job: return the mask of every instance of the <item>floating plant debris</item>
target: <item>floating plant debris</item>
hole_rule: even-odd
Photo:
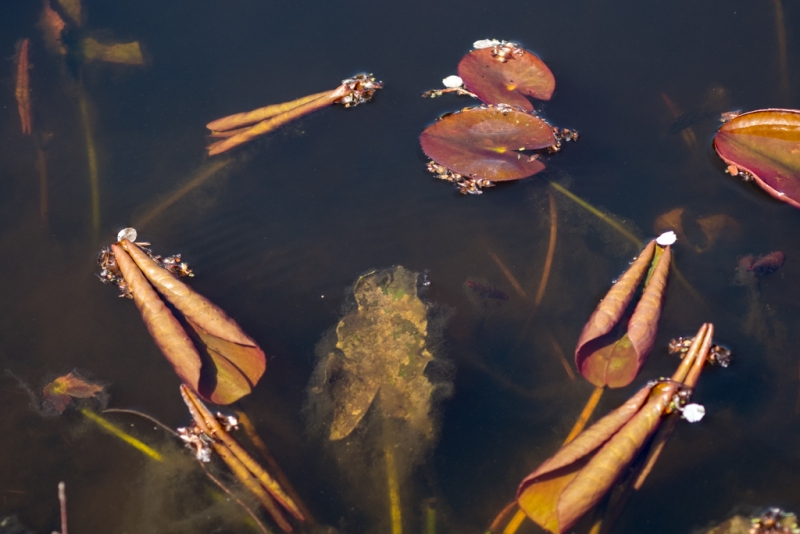
[[[541,118],[512,106],[499,105],[469,108],[445,116],[424,130],[419,139],[424,153],[434,161],[427,168],[441,179],[452,182],[459,186],[463,193],[480,193],[480,188],[491,186],[491,182],[515,180],[533,175],[546,168],[540,158],[542,149],[557,150],[560,145],[561,133]]]
[[[98,258],[101,282],[116,284],[125,296],[133,299],[152,337],[184,383],[206,399],[217,404],[229,404],[249,393],[265,371],[266,363],[264,353],[226,313],[179,280],[176,276],[192,276],[191,272],[179,255],[162,258],[123,237],[136,235],[127,229],[121,233],[122,240],[102,250]],[[182,315],[182,321],[178,320],[160,298],[159,293]]]
[[[464,56],[458,66],[458,74],[463,81],[465,88],[474,94],[486,104],[506,104],[515,106],[527,111],[533,111],[533,106],[526,96],[549,101],[555,88],[555,79],[551,71],[539,57],[511,42],[492,40],[475,42],[476,49]]]
[[[599,304],[582,331],[575,352],[575,363],[580,373],[595,386],[623,387],[631,383],[641,367],[654,344],[671,260],[671,249],[669,245],[662,247],[653,240],[645,248],[639,256],[613,286]],[[648,273],[644,291],[628,323],[627,332],[620,338],[615,340],[613,333],[616,325],[620,322],[640,283]]]
[[[764,109],[738,115],[723,124],[714,138],[714,147],[718,154],[728,165],[727,173],[753,180],[771,196],[800,208],[800,111],[788,109]]]
[[[377,80],[370,74],[363,73],[342,81],[340,86],[332,90],[307,96],[287,103],[272,105],[247,112],[236,114],[213,121],[207,125],[212,137],[225,138],[206,147],[210,156],[220,154],[276,129],[296,119],[333,104],[340,104],[350,108],[370,101],[376,91],[383,88],[383,83]]]
[[[105,396],[104,386],[98,383],[89,380],[81,376],[77,372],[73,371],[65,375],[59,377],[45,386],[42,391],[44,402],[43,408],[45,412],[61,414],[72,404],[74,398],[81,399],[96,398],[102,401]]]

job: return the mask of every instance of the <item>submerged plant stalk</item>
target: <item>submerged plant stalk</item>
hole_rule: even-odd
[[[79,104],[86,145],[88,165],[91,196],[91,217],[93,233],[96,235],[100,227],[100,203],[99,182],[97,157],[91,120],[88,107],[89,107],[88,100],[82,88],[79,91]]]
[[[79,412],[88,419],[99,426],[104,430],[125,442],[154,460],[159,461],[164,461],[163,456],[158,452],[134,437],[99,415],[85,408],[80,408]]]

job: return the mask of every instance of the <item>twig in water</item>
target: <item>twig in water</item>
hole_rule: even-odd
[[[60,534],[68,534],[67,519],[66,495],[65,488],[65,484],[62,480],[58,485],[58,495],[60,506],[60,511],[61,529]]]

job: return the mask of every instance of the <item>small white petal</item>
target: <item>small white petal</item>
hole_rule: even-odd
[[[693,403],[685,406],[682,411],[682,415],[684,419],[691,423],[697,422],[703,419],[705,415],[705,409],[702,405]]]
[[[474,42],[473,45],[474,49],[481,49],[493,47],[502,43],[498,40],[494,39],[485,39],[479,40]]]
[[[137,231],[133,228],[128,227],[122,230],[118,233],[117,237],[117,241],[122,241],[124,238],[131,242],[135,242],[137,238]]]
[[[666,246],[671,245],[675,243],[677,239],[676,233],[672,231],[668,231],[661,234],[656,240],[657,244],[661,246]]]
[[[447,77],[442,80],[443,85],[448,88],[455,88],[463,86],[463,79],[456,75],[452,75]]]

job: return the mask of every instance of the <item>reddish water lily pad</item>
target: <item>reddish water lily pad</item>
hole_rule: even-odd
[[[760,187],[776,198],[800,208],[800,111],[787,109],[766,109],[749,112],[738,116],[721,126],[714,140],[714,147],[721,158],[727,163],[734,174],[742,171],[753,178]]]
[[[463,80],[466,88],[487,104],[507,104],[517,106],[527,111],[533,111],[533,106],[525,95],[541,100],[550,100],[555,87],[555,79],[551,71],[539,57],[529,51],[519,48],[514,48],[514,53],[498,55],[493,47],[470,51],[458,64],[458,74]]]
[[[474,107],[447,116],[427,128],[419,137],[424,153],[437,163],[465,176],[493,181],[505,181],[525,178],[543,170],[545,166],[536,155],[523,154],[520,150],[537,150],[556,145],[557,141],[550,125],[540,118],[520,110],[507,107]]]

